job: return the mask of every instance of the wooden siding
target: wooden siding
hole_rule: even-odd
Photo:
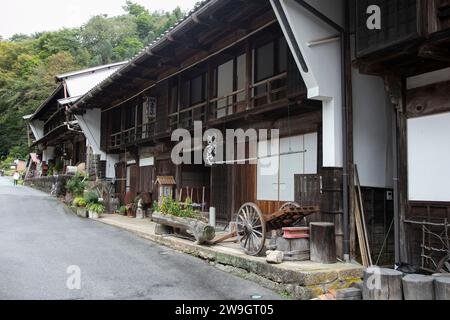
[[[218,220],[224,220],[229,221],[231,217],[233,212],[233,208],[231,206],[233,185],[232,182],[231,170],[231,166],[225,165],[220,166],[213,166],[211,169],[211,206],[216,208],[216,216]]]
[[[418,15],[419,11],[418,3],[421,1],[413,0],[356,0],[357,14],[356,38],[357,56],[362,57],[396,45],[419,38],[422,32],[420,28]],[[379,30],[368,30],[367,23],[368,16],[366,10],[371,5],[376,5],[380,7],[381,11],[381,16],[383,27]]]
[[[450,112],[450,81],[434,84],[414,89],[408,90],[406,96],[406,103],[407,115],[409,118],[425,116],[445,112]]]

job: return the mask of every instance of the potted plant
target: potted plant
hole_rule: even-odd
[[[123,205],[121,206],[120,206],[118,211],[120,215],[121,215],[125,216],[127,213],[127,207]]]
[[[66,183],[66,203],[68,203],[72,202],[74,198],[82,196],[87,183],[87,181],[86,183],[87,177],[83,174],[77,173],[77,174],[70,178]]]
[[[90,207],[95,204],[98,204],[99,202],[97,193],[93,191],[89,191],[84,193],[84,199],[86,203],[86,206],[88,210],[89,216],[89,218],[93,218],[92,215],[93,211],[90,210]]]
[[[135,204],[136,212],[136,218],[139,219],[145,219],[146,217],[146,206],[142,197],[143,196],[138,195],[135,199],[134,206]]]
[[[125,196],[125,204],[126,208],[127,216],[131,218],[135,218],[136,216],[136,209],[135,198],[133,198],[133,196],[131,192],[127,192]]]
[[[87,213],[86,204],[87,206],[86,200],[82,197],[76,197],[73,201],[73,206],[76,207],[77,215],[81,217],[85,218],[87,217]]]
[[[93,203],[89,205],[88,206],[89,214],[90,218],[94,219],[98,219],[102,216],[100,215],[105,212],[105,207],[103,204],[97,203]]]

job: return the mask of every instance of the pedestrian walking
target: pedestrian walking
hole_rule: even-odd
[[[20,175],[18,171],[14,171],[16,172],[13,174],[14,185],[18,185],[18,182],[20,178]]]

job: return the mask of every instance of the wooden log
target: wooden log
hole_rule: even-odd
[[[354,288],[344,288],[346,289],[342,289],[336,290],[336,296],[335,294],[336,300],[361,300],[362,298],[362,293],[360,289]]]
[[[415,274],[410,274],[405,276],[402,280],[403,292],[405,300],[434,300],[434,277],[430,276]]]
[[[207,243],[212,240],[215,236],[215,228],[201,221],[195,219],[187,218],[183,218],[169,215],[165,215],[158,213],[153,213],[152,220],[160,224],[184,230],[189,234],[195,237],[197,244],[202,244]]]
[[[310,253],[311,261],[320,263],[329,264],[336,263],[336,248],[335,227],[333,223],[315,222],[310,224]]]
[[[364,271],[363,288],[363,300],[402,300],[403,295],[402,292],[402,273],[398,271],[391,269],[381,268],[375,267],[371,267]]]
[[[434,277],[435,283],[435,299],[438,300],[450,300],[450,274],[448,277],[444,276]]]

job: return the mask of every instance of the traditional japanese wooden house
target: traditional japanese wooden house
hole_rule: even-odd
[[[358,257],[353,215],[355,206],[352,196],[354,187],[353,165],[358,164],[370,244],[375,259],[381,251],[385,262],[417,261],[416,243],[406,224],[409,216],[420,212],[427,217],[448,218],[448,194],[444,185],[450,171],[443,164],[448,157],[444,143],[447,131],[437,123],[445,120],[448,71],[448,1],[421,1],[269,0],[265,1],[211,0],[203,2],[173,27],[147,47],[131,61],[90,91],[71,107],[71,111],[78,116],[91,112],[101,113],[101,151],[111,156],[106,165],[115,167],[116,191],[123,198],[126,192],[152,194],[156,201],[155,179],[159,176],[173,176],[176,183],[175,197],[193,196],[195,202],[204,202],[215,207],[219,219],[228,220],[244,202],[253,201],[267,214],[289,201],[320,205],[322,213],[309,219],[335,222],[338,256]],[[261,176],[261,160],[256,163],[213,165],[173,164],[171,154],[174,144],[170,136],[175,129],[183,128],[193,132],[195,121],[202,121],[203,129],[279,129],[281,138],[276,158],[280,166],[275,175]],[[371,4],[380,7],[381,29],[368,28],[368,8]],[[427,150],[434,162],[426,164],[428,157],[419,150]],[[423,168],[430,168],[430,180],[424,172]],[[428,127],[423,135],[422,119]],[[251,145],[247,142],[246,160]]]
[[[391,124],[385,128],[391,132],[392,154],[387,158],[392,162],[393,180],[393,199],[395,246],[395,262],[406,262],[435,271],[441,260],[449,261],[448,234],[448,226],[444,224],[450,220],[450,192],[447,184],[450,179],[450,146],[450,1],[442,0],[419,1],[413,0],[381,1],[356,1],[354,22],[355,44],[354,56],[355,64],[366,77],[374,75],[384,80],[390,111]],[[378,5],[381,22],[381,29],[368,29],[367,24],[367,9],[368,5]],[[371,105],[372,110],[382,110],[379,105]]]
[[[66,172],[67,166],[76,166],[84,163],[90,169],[94,154],[100,155],[96,146],[99,142],[99,128],[95,131],[95,125],[100,121],[91,115],[80,117],[66,112],[69,106],[76,101],[95,85],[105,79],[120,67],[124,62],[112,64],[58,75],[54,78],[58,85],[54,92],[48,98],[32,115],[24,117],[28,124],[34,139],[30,144],[32,148],[37,147],[41,166],[40,170],[33,170],[35,175],[46,176],[48,171],[61,174]],[[100,177],[105,175],[105,167],[101,171]]]
[[[176,197],[192,196],[195,203],[204,202],[216,208],[218,219],[227,220],[246,201],[256,202],[264,212],[274,211],[287,201],[294,201],[294,174],[316,174],[322,167],[322,112],[320,103],[307,99],[306,87],[269,1],[224,1],[207,1],[148,47],[128,64],[81,99],[72,110],[76,115],[98,107],[102,111],[101,148],[104,152],[119,155],[119,160],[116,164],[117,192],[123,197],[128,190],[137,193],[156,192],[154,183],[157,176],[174,176],[177,184]],[[261,176],[258,164],[228,164],[208,166],[188,164],[174,165],[171,159],[171,151],[175,143],[170,140],[173,129],[184,128],[192,131],[194,121],[202,121],[203,129],[214,128],[221,130],[236,128],[280,129],[280,155],[280,172],[269,177]]]

